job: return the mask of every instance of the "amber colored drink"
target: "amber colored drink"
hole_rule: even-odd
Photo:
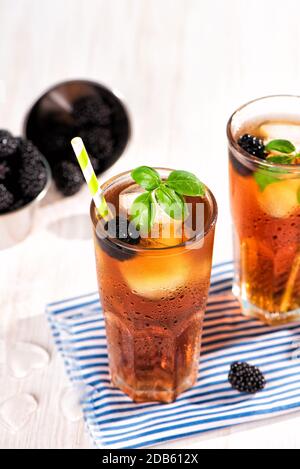
[[[279,324],[300,319],[300,165],[275,165],[246,154],[237,144],[238,138],[244,134],[251,134],[266,141],[274,139],[291,139],[300,150],[300,98],[287,96],[261,98],[241,108],[233,116],[228,123],[230,187],[231,204],[234,223],[235,279],[234,291],[241,301],[245,315],[256,316],[269,324]]]
[[[215,224],[217,213],[216,201],[208,189],[207,197],[192,201],[204,204],[204,229],[190,240],[187,234],[175,243],[173,239],[143,239],[137,246],[131,246],[119,240],[99,237],[97,227],[98,220],[94,205],[91,206],[91,216],[93,221],[97,272],[100,296],[103,305],[106,327],[110,368],[112,383],[126,393],[135,401],[152,401],[171,402],[182,392],[194,384],[198,374],[199,358],[203,320],[209,287]],[[125,173],[107,182],[103,187],[106,200],[119,210],[120,194],[129,189],[133,182],[129,173]],[[163,178],[168,175],[169,170],[158,170]]]

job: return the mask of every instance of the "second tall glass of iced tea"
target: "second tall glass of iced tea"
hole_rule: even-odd
[[[290,96],[270,96],[253,101],[243,106],[235,112],[229,120],[227,131],[229,146],[230,185],[231,203],[234,226],[235,280],[234,291],[241,301],[244,313],[261,319],[267,324],[280,324],[300,319],[300,101],[300,97]]]
[[[136,245],[129,245],[117,239],[102,238],[99,228],[99,219],[92,203],[91,216],[93,222],[97,272],[100,295],[105,317],[110,368],[112,383],[130,396],[134,401],[151,401],[172,402],[179,393],[194,385],[198,372],[202,327],[210,280],[214,233],[217,211],[216,201],[208,188],[205,197],[189,199],[192,205],[191,216],[193,217],[193,205],[200,203],[203,208],[203,229],[190,237],[186,232],[181,239],[174,241],[175,232],[167,237],[162,234],[156,239],[146,238]],[[108,181],[103,187],[106,200],[115,207],[117,212],[136,196],[134,182],[127,172]],[[170,171],[159,169],[162,179],[167,177]]]

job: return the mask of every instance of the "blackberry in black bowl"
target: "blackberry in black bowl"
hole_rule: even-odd
[[[69,141],[77,135],[83,138],[97,176],[115,163],[125,150],[131,133],[129,117],[126,108],[118,96],[104,86],[94,82],[82,80],[73,80],[56,85],[45,93],[33,106],[27,116],[24,127],[24,133],[38,148],[44,154],[53,170],[56,186],[63,195],[72,195],[80,189],[83,183],[76,180],[72,192],[69,185],[70,180],[74,177],[74,168],[70,163],[78,165]],[[62,164],[65,178],[60,175],[57,169]],[[67,168],[70,168],[70,175],[67,177]]]
[[[13,137],[10,133],[6,140],[9,147],[9,151],[3,150],[0,159],[0,177],[1,193],[0,214],[11,212],[28,204],[41,194],[50,182],[50,174],[48,165],[43,156],[35,146],[31,142],[19,137]],[[0,130],[0,135],[9,134],[5,131]]]
[[[31,142],[19,137],[14,137],[6,131],[0,130],[1,139],[0,150],[0,230],[1,234],[0,239],[0,249],[5,249],[23,240],[29,233],[31,229],[33,221],[33,215],[38,203],[46,194],[50,186],[51,180],[51,173],[50,168],[46,160],[36,147]]]

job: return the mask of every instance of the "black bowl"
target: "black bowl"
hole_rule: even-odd
[[[124,152],[131,134],[131,128],[128,113],[125,106],[119,97],[107,88],[95,82],[83,80],[73,80],[57,84],[44,93],[35,103],[29,111],[25,119],[24,128],[24,133],[27,139],[31,140],[48,160],[53,168],[58,161],[65,159],[70,160],[75,159],[71,147],[70,140],[81,132],[88,131],[80,126],[74,116],[74,106],[82,98],[99,99],[111,109],[111,116],[110,123],[106,124],[94,122],[93,127],[97,135],[101,135],[105,132],[112,136],[112,142],[111,149],[105,153],[94,154],[98,151],[92,151],[88,149],[89,143],[85,141],[88,150],[96,163],[100,163],[96,171],[99,174],[114,164]]]

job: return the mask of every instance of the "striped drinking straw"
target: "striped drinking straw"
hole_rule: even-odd
[[[76,137],[72,139],[71,143],[76,156],[85,179],[88,185],[90,192],[95,204],[97,210],[101,217],[108,220],[109,214],[109,210],[107,204],[93,168],[91,163],[87,152],[83,142],[80,137]]]

